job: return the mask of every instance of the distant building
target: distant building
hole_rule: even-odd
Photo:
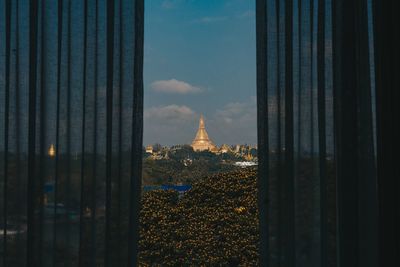
[[[153,152],[157,152],[161,151],[163,147],[162,146],[161,144],[157,143],[153,145]]]
[[[233,165],[238,166],[244,168],[253,166],[257,166],[259,164],[256,162],[246,161],[242,161],[240,162],[235,162],[235,164]]]
[[[172,152],[177,151],[183,149],[185,145],[174,145],[172,146],[168,149]]]
[[[210,139],[205,128],[205,124],[203,115],[200,115],[199,127],[194,140],[193,141],[191,145],[194,151],[203,151],[208,150],[214,152],[218,151],[217,150],[216,146],[214,144]]]
[[[234,148],[234,152],[239,153],[240,151],[240,145],[238,144],[236,144]]]
[[[169,156],[168,150],[167,150],[164,155],[164,158],[162,158],[167,160],[170,159]]]
[[[248,152],[248,153],[243,156],[245,160],[246,159],[248,161],[254,160],[252,159],[254,158],[252,154]]]
[[[231,151],[230,147],[226,144],[224,144],[220,147],[219,152],[222,153],[227,153]]]
[[[145,148],[146,153],[148,153],[152,154],[153,152],[153,147],[150,145],[146,146],[146,150]]]

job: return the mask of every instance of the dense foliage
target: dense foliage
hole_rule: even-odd
[[[210,266],[218,265],[223,266],[255,266],[258,262],[258,246],[259,240],[258,225],[256,169],[242,169],[234,172],[211,175],[194,183],[192,189],[180,198],[175,191],[166,191],[156,190],[145,193],[142,198],[142,207],[140,215],[140,250],[139,257],[142,266],[166,265],[181,266],[189,265],[199,266],[203,265]]]

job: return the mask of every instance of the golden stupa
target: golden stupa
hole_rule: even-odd
[[[54,157],[55,155],[55,148],[53,144],[52,143],[48,151],[48,154],[50,157]]]
[[[216,147],[210,139],[205,128],[205,124],[203,115],[200,116],[199,127],[195,137],[191,145],[194,151],[205,151],[203,150],[215,151]]]

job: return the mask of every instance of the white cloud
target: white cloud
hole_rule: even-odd
[[[194,86],[186,82],[177,80],[175,79],[172,79],[168,80],[163,80],[155,81],[151,83],[151,87],[155,92],[172,93],[183,94],[192,93],[198,93],[203,91],[200,87]]]
[[[229,18],[225,16],[221,16],[219,17],[204,17],[197,19],[193,20],[193,23],[197,23],[206,24],[217,22],[225,21]]]
[[[172,145],[173,144],[179,144],[190,143],[195,134],[198,116],[190,107],[183,105],[179,106],[174,104],[173,105],[161,106],[148,108],[144,110],[144,143],[146,144],[159,143]]]
[[[182,122],[193,119],[195,112],[190,108],[184,105],[180,106],[173,104],[173,105],[154,107],[149,108],[144,111],[144,117],[145,119],[156,120],[160,120],[159,123],[169,123],[172,121],[178,122]]]
[[[234,124],[238,125],[240,121],[241,122],[247,121],[251,121],[256,119],[256,103],[253,98],[246,102],[234,102],[226,104],[223,108],[216,111],[215,116],[215,120],[223,123],[226,125]]]
[[[232,102],[225,105],[214,113],[212,120],[210,122],[210,132],[215,134],[216,143],[225,143],[232,144],[248,142],[249,143],[255,143],[257,134],[257,119],[256,98],[252,96],[251,98],[242,102]]]

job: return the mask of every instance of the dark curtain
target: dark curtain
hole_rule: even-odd
[[[400,266],[400,227],[400,221],[400,170],[398,164],[398,153],[400,149],[399,135],[400,107],[399,103],[400,99],[400,55],[399,51],[400,43],[400,36],[399,32],[400,18],[399,14],[398,1],[393,0],[381,1],[373,1],[374,13],[374,41],[376,79],[377,143],[377,153],[378,157],[377,164],[378,177],[380,238],[379,242],[380,248],[380,266]]]
[[[338,235],[338,261],[341,266],[378,266],[378,217],[377,181],[374,146],[373,115],[373,106],[371,96],[370,57],[368,32],[368,1],[344,1],[335,0],[333,7],[333,42],[334,76],[335,118],[335,128],[337,171]]]
[[[0,0],[0,266],[112,266],[135,265],[138,239],[138,215],[141,174],[143,90],[142,80],[143,34],[143,1],[67,0]],[[397,30],[398,15],[393,1],[301,0],[257,0],[257,77],[259,165],[259,198],[261,234],[260,254],[262,266],[388,266],[398,259],[399,185],[395,157],[398,150],[398,137],[399,61]]]
[[[36,0],[0,0],[0,222],[0,266],[133,266],[137,263],[138,215],[141,181],[143,90],[142,72],[143,58],[143,0],[60,0],[56,1]]]
[[[257,0],[257,81],[259,161],[259,195],[261,242],[260,250],[262,266],[379,266],[378,225],[378,212],[376,134],[374,50],[372,14],[374,9],[369,0],[348,1],[344,0]]]

